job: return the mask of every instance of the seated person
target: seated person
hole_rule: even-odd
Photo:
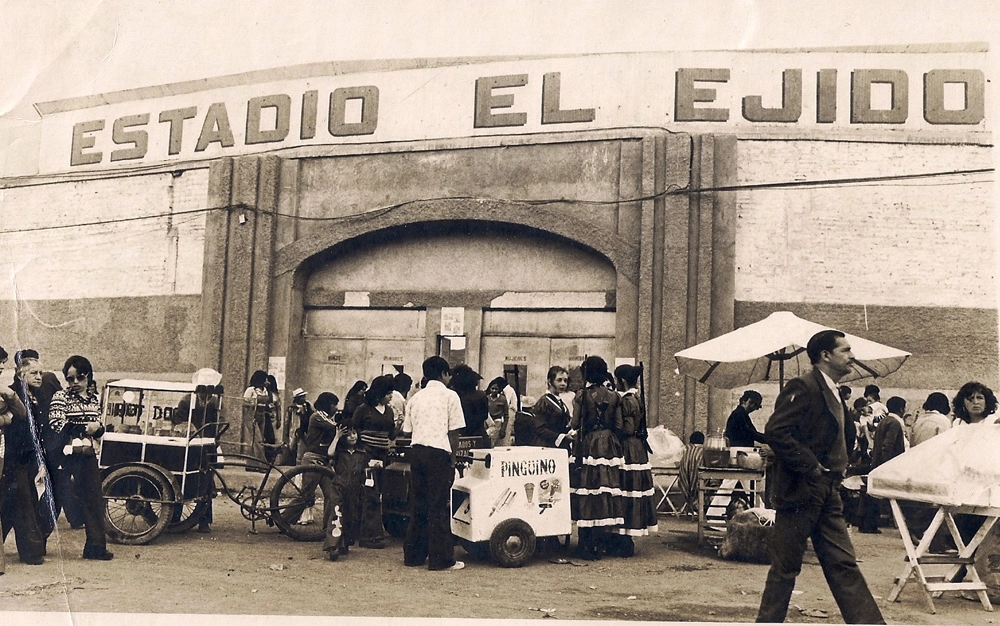
[[[696,511],[699,468],[702,462],[704,450],[705,436],[702,432],[696,431],[689,437],[689,443],[685,446],[678,469],[678,487],[685,500],[682,512],[692,513]]]

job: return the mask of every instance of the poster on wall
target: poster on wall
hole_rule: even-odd
[[[464,335],[464,325],[465,311],[464,307],[442,307],[441,312],[441,330],[440,334],[443,336],[459,336]],[[453,349],[457,349],[464,348],[464,346],[453,346]]]
[[[285,386],[286,366],[286,357],[271,356],[268,360],[268,374],[273,375],[277,382],[278,390],[284,390]]]

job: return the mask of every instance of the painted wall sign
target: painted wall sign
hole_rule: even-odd
[[[642,53],[487,63],[308,78],[212,88],[211,78],[203,91],[171,95],[171,85],[135,94],[139,98],[75,109],[72,101],[41,103],[37,108],[43,113],[40,172],[199,159],[313,145],[397,141],[641,126],[708,129],[719,126],[841,128],[845,127],[950,128],[985,130],[987,89],[984,53],[782,53],[683,53]]]

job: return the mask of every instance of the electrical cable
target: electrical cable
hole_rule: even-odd
[[[529,200],[470,196],[444,196],[411,200],[375,208],[348,216],[318,217],[296,215],[272,211],[263,211],[255,207],[235,205],[245,211],[260,213],[306,222],[311,221],[335,222],[365,216],[372,216],[405,206],[427,202],[458,201],[493,202],[537,206],[561,204],[600,206],[618,205],[655,200],[670,196],[723,192],[808,188],[851,187],[881,185],[887,183],[940,178],[950,176],[965,176],[994,173],[995,168],[979,168],[973,169],[863,177],[837,178],[813,180],[768,182],[695,188],[670,185],[664,190],[656,193],[626,198],[599,200],[565,198],[533,199]],[[0,234],[23,233],[95,226],[154,219],[160,219],[229,209],[234,207],[203,208],[69,224],[50,225],[26,228],[0,230]],[[987,180],[956,181],[942,184],[983,184],[992,182],[992,178]]]

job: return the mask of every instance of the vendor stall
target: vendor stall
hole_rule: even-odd
[[[977,549],[990,532],[1000,515],[1000,466],[997,462],[996,451],[1000,445],[1000,425],[985,422],[977,425],[955,427],[915,447],[873,470],[869,475],[868,492],[872,496],[889,499],[906,551],[906,564],[887,598],[895,602],[911,577],[917,579],[931,612],[935,612],[933,599],[948,591],[975,592],[987,612],[992,610],[986,586],[973,566]],[[910,533],[899,502],[910,501],[929,504],[936,509],[932,522],[916,543]],[[955,519],[960,515],[979,515],[986,518],[969,542],[964,542]],[[942,525],[946,527],[958,551],[932,555],[929,550],[933,538]]]

